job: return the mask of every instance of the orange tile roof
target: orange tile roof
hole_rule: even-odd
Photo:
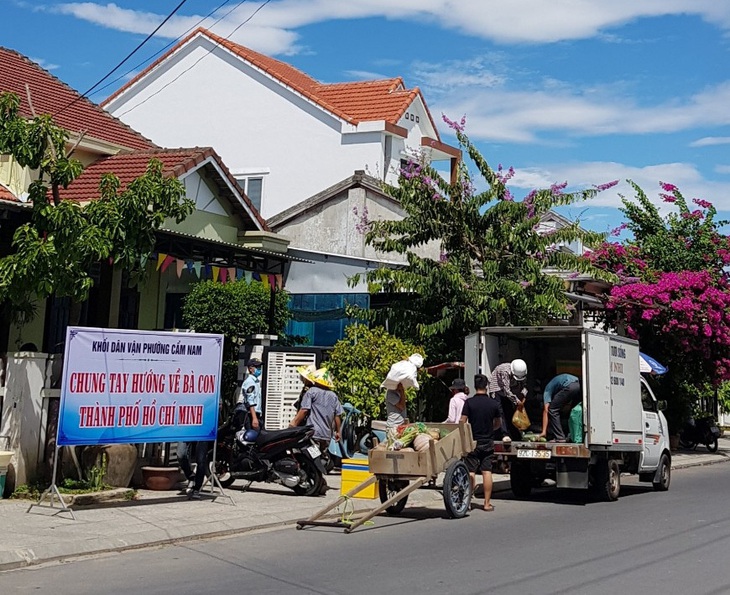
[[[421,95],[418,88],[406,89],[401,78],[328,84],[321,83],[289,64],[262,54],[219,36],[201,27],[196,30],[101,103],[103,107],[133,85],[197,35],[204,35],[217,44],[253,65],[333,114],[354,125],[360,122],[383,120],[396,125],[416,97]]]
[[[25,84],[29,85],[31,98],[36,114],[47,113],[53,115],[56,123],[71,133],[86,131],[87,136],[129,149],[149,149],[157,146],[143,136],[86,98],[79,99],[79,93],[24,56],[12,50],[0,46],[0,92],[13,92],[21,98],[20,111],[24,117],[31,117],[32,113],[28,102]],[[70,107],[66,107],[77,99]]]
[[[14,202],[21,202],[11,191],[4,187],[5,186],[0,185],[0,200]]]
[[[167,177],[179,177],[211,157],[216,161],[220,169],[234,187],[238,189],[240,195],[263,230],[269,231],[265,221],[257,211],[215,151],[211,148],[197,148],[191,148],[150,150],[112,156],[96,162],[86,167],[80,176],[66,189],[60,189],[60,195],[62,199],[84,202],[99,199],[99,186],[102,176],[107,173],[114,173],[119,179],[122,192],[135,179],[145,173],[150,159],[157,159],[163,163],[163,175]]]

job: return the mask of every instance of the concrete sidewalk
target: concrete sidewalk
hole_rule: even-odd
[[[238,482],[224,492],[233,501],[220,497],[213,501],[208,496],[199,501],[191,501],[174,491],[166,492],[139,490],[136,501],[73,508],[76,521],[66,513],[53,516],[57,509],[34,507],[30,513],[26,512],[31,502],[24,500],[0,500],[0,571],[84,555],[138,548],[293,524],[298,520],[305,518],[339,497],[340,477],[330,474],[327,479],[331,488],[324,497],[310,498],[296,496],[291,490],[271,484],[255,484],[245,492],[241,492]],[[701,446],[695,451],[681,451],[673,453],[673,469],[730,461],[730,438],[721,438],[718,453],[710,454]],[[432,507],[437,510],[444,509],[441,489],[421,488],[409,497],[409,506]],[[509,490],[509,478],[505,475],[495,475],[494,491]],[[372,509],[379,504],[378,500],[352,500],[356,510]]]

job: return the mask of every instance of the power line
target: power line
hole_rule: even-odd
[[[98,89],[91,94],[94,95],[108,88],[151,61],[158,56],[165,52],[199,26],[205,21],[231,1],[232,0],[226,0],[212,10],[205,16],[200,19],[197,23],[190,27],[181,35],[177,37],[158,51],[153,54],[144,60]],[[240,0],[236,5],[223,15],[214,21],[209,28],[211,28],[230,15],[234,11],[248,0]]]
[[[181,0],[179,4],[167,16],[145,39],[116,66],[90,88],[85,92],[77,97],[68,104],[53,115],[55,117],[86,96],[117,70],[140,49],[159,31],[161,27],[169,21],[188,0]]]
[[[162,91],[177,80],[194,67],[202,60],[219,47],[219,43],[215,42],[212,48],[205,53],[192,64],[171,80],[156,91],[137,104],[131,107],[127,110],[119,114],[115,114],[115,117],[120,118],[142,105]],[[268,4],[272,0],[265,0],[249,17],[240,24],[223,39],[227,40],[243,26],[249,22],[254,16]]]

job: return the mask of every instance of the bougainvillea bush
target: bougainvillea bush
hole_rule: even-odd
[[[712,204],[702,199],[694,199],[692,209],[676,186],[662,182],[661,198],[674,209],[664,217],[637,185],[636,203],[624,199],[625,226],[634,237],[622,243],[605,243],[590,256],[592,262],[616,273],[620,280],[605,299],[604,323],[639,340],[643,350],[668,365],[669,370],[663,384],[670,407],[668,418],[675,427],[696,407],[698,398],[712,396],[707,392],[730,378],[730,282],[726,268],[730,263],[730,241],[719,229],[727,222],[715,220],[716,210]]]

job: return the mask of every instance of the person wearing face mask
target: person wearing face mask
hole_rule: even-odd
[[[263,429],[264,425],[262,412],[261,399],[261,386],[260,379],[262,371],[262,361],[256,358],[250,358],[247,363],[248,373],[242,384],[238,399],[238,403],[245,403],[248,409],[250,416],[250,426],[255,430]]]

